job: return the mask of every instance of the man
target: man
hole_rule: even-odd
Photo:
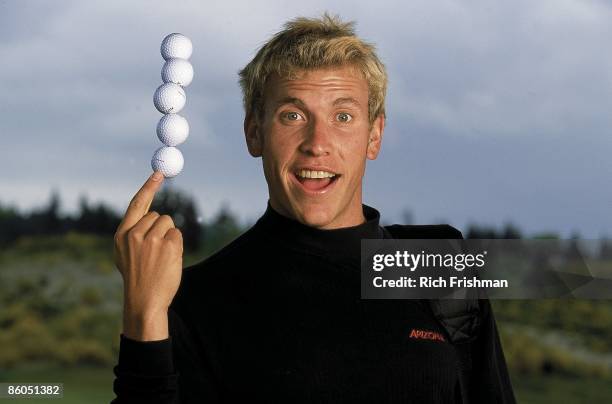
[[[124,326],[114,388],[117,403],[209,403],[232,402],[305,403],[514,402],[493,318],[485,303],[477,350],[469,354],[473,369],[469,385],[460,378],[462,364],[455,347],[444,338],[428,339],[411,338],[411,330],[424,330],[442,335],[446,332],[426,306],[417,301],[360,300],[360,239],[389,237],[379,223],[379,212],[362,204],[362,181],[367,159],[374,160],[380,151],[385,122],[384,104],[387,76],[372,47],[356,37],[350,24],[324,14],[321,19],[297,18],[267,43],[240,73],[246,113],[244,129],[249,154],[261,158],[269,192],[268,209],[252,228],[208,260],[181,271],[182,239],[169,217],[146,211],[163,180],[156,172],[134,197],[116,234],[116,262],[125,282]],[[431,238],[460,238],[459,231],[442,225]]]

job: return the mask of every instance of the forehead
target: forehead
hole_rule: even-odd
[[[309,96],[332,96],[360,98],[367,103],[368,91],[368,84],[362,73],[357,68],[350,66],[335,67],[307,70],[299,70],[290,76],[282,77],[275,74],[271,75],[267,81],[264,98],[264,102],[277,102],[282,99],[290,97]]]

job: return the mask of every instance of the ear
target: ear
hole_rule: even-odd
[[[382,140],[385,124],[385,116],[381,113],[375,120],[372,125],[370,130],[368,143],[366,155],[368,159],[372,160],[376,159],[379,153],[381,146]]]
[[[246,140],[248,150],[250,154],[254,157],[259,157],[262,155],[263,143],[263,139],[261,136],[262,132],[257,117],[256,118],[257,112],[251,111],[245,116],[244,125],[245,140]]]

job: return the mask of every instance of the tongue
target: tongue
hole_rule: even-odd
[[[306,178],[301,180],[301,182],[304,186],[306,189],[314,191],[319,190],[324,188],[331,182],[331,178],[313,179]]]

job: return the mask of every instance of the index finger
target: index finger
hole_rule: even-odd
[[[152,202],[155,194],[163,182],[164,175],[159,171],[155,171],[147,180],[137,193],[133,197],[117,230],[117,233],[131,228],[147,213]]]

